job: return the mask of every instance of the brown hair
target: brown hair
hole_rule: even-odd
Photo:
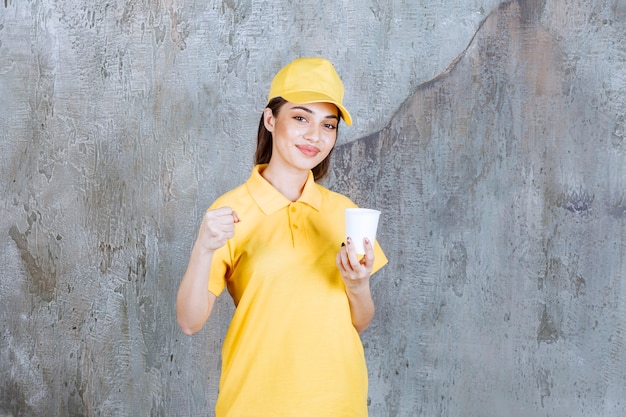
[[[267,164],[271,160],[273,143],[272,134],[265,127],[263,114],[260,120],[257,137],[257,145],[254,157],[255,164]],[[315,180],[319,180],[325,177],[329,170],[331,157],[334,147],[334,145],[330,152],[326,158],[316,166],[312,170]],[[287,101],[281,97],[275,97],[269,101],[266,107],[270,109],[275,117],[278,116],[280,109]]]

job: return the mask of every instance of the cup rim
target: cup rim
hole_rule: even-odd
[[[358,214],[378,214],[382,213],[380,211],[376,209],[366,208],[354,207],[356,208],[347,208],[345,209],[346,213],[351,212],[349,213]]]

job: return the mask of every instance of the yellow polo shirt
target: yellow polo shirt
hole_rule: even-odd
[[[231,206],[242,221],[236,224],[234,237],[215,253],[209,280],[209,291],[218,296],[226,287],[237,305],[222,348],[222,372],[216,410],[216,417],[322,417],[367,416],[367,371],[360,337],[352,324],[348,299],[335,259],[345,238],[344,208],[356,206],[348,198],[316,184],[311,172],[299,200],[294,202],[289,201],[260,175],[263,165],[254,168],[248,181],[217,199],[211,207]],[[387,259],[376,242],[374,273],[387,263]]]

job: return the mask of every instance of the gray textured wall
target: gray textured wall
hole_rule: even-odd
[[[216,196],[244,180],[250,171],[255,132],[271,75],[294,56],[322,54],[334,61],[346,84],[355,127],[344,127],[328,185],[384,212],[379,238],[392,262],[375,279],[373,289],[378,311],[371,328],[363,335],[370,371],[370,411],[373,416],[584,416],[623,417],[626,413],[625,319],[626,315],[625,167],[626,139],[626,2],[619,0],[596,2],[560,1],[474,2],[346,1],[122,1],[5,0],[0,6],[0,279],[0,416],[212,416],[219,374],[219,349],[233,307],[227,297],[220,298],[213,318],[201,333],[189,339],[174,324],[174,297],[202,212]]]

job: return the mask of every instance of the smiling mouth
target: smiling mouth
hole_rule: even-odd
[[[307,145],[296,145],[296,146],[301,152],[307,156],[311,156],[312,157],[317,155],[320,151],[319,149],[313,146]]]

